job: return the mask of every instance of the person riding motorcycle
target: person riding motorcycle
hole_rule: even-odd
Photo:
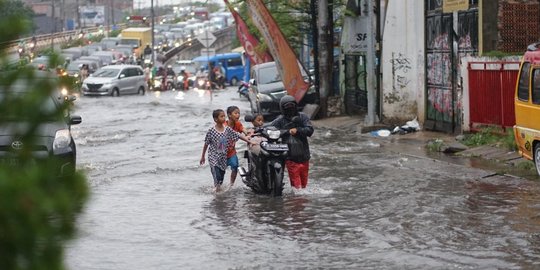
[[[185,66],[181,66],[181,70],[179,75],[181,75],[182,76],[183,90],[188,90],[189,88],[189,79],[190,75],[189,72],[186,71],[186,67]]]
[[[306,188],[308,180],[309,163],[310,157],[309,143],[307,138],[312,136],[314,129],[308,116],[302,112],[298,112],[298,105],[295,98],[289,95],[285,95],[280,99],[280,104],[281,115],[269,124],[279,129],[289,128],[288,136],[284,138],[289,147],[289,155],[286,162],[286,166],[291,184],[291,186],[297,189],[302,188]]]

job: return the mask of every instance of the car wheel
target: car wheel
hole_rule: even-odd
[[[534,147],[534,162],[536,169],[538,175],[540,175],[540,143],[536,143]]]
[[[238,79],[235,77],[234,76],[231,80],[230,84],[232,85],[230,86],[237,86],[238,84]]]
[[[145,88],[142,86],[140,86],[138,92],[138,94],[143,95],[145,95]]]
[[[112,91],[112,94],[110,94],[114,97],[118,97],[119,95],[119,90],[116,88],[115,87]]]

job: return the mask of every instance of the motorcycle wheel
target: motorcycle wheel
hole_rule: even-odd
[[[277,197],[282,196],[283,186],[283,176],[280,174],[276,174],[275,170],[272,174],[273,174],[273,176],[272,178],[274,179],[272,187],[271,195],[274,197]]]

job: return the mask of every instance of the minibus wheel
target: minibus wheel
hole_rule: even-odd
[[[540,143],[536,143],[534,147],[534,162],[536,169],[538,175],[540,175]]]

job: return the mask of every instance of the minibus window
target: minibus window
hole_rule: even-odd
[[[232,58],[227,60],[228,62],[228,67],[242,66],[243,65],[242,60],[241,58]]]
[[[535,69],[533,70],[533,74],[532,92],[532,102],[535,104],[540,104],[540,69]]]
[[[524,62],[521,70],[518,87],[518,93],[517,93],[519,100],[526,101],[530,100],[529,99],[529,82],[530,84],[529,77],[530,63],[528,62]]]

